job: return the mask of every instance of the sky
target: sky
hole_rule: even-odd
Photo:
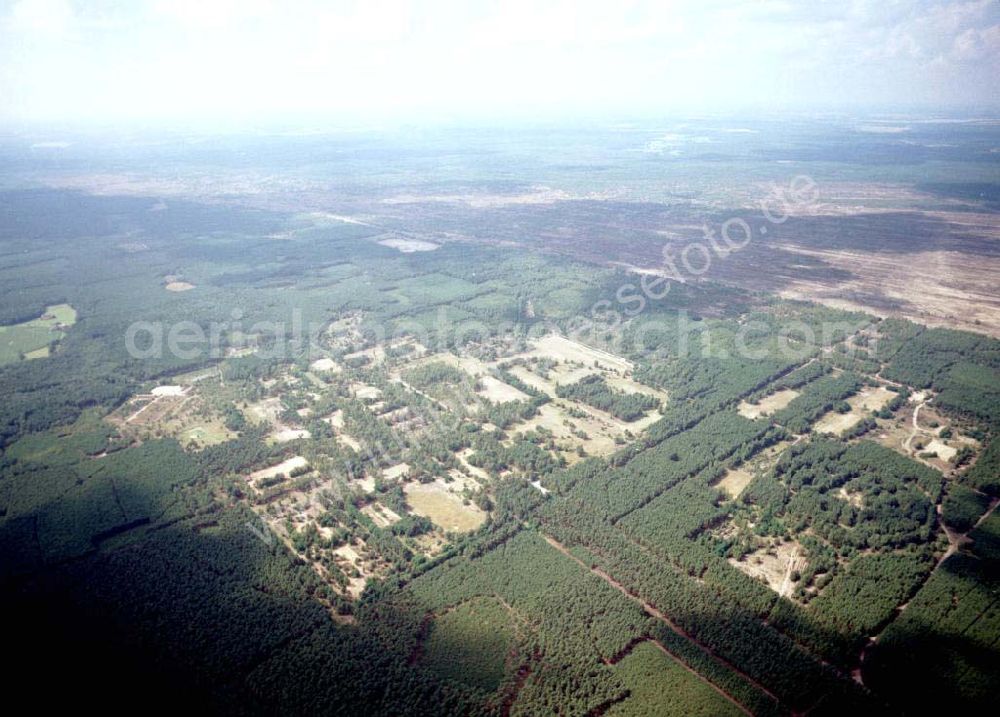
[[[1000,0],[696,0],[547,2],[543,0],[365,0],[360,2],[303,0],[0,0],[0,120],[82,122],[288,118],[299,116],[417,119],[570,117],[740,111],[877,110],[996,108],[1000,103]]]

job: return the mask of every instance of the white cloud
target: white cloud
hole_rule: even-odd
[[[41,33],[53,35],[65,34],[72,24],[74,16],[73,9],[68,0],[21,0],[14,4],[10,14],[11,24],[15,31],[30,33]]]

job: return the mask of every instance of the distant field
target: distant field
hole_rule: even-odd
[[[65,334],[61,329],[75,324],[77,319],[77,311],[68,304],[49,305],[41,317],[23,323],[0,327],[0,365],[11,363],[24,359],[44,358],[49,355],[49,345],[62,339]]]

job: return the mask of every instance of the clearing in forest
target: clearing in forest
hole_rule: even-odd
[[[4,326],[0,326],[0,365],[21,361],[47,357],[50,353],[49,346],[66,336],[63,330],[75,324],[77,319],[77,313],[70,304],[49,305],[40,317],[22,323]]]
[[[755,404],[748,403],[745,401],[741,402],[738,408],[738,412],[744,417],[750,419],[755,419],[759,417],[772,415],[775,412],[784,408],[795,398],[799,395],[798,391],[791,389],[782,389],[771,394],[761,399]]]
[[[496,403],[502,403],[514,401],[525,401],[529,397],[521,391],[491,376],[484,376],[478,380],[480,387],[478,393],[490,401]]]
[[[850,412],[842,413],[835,410],[829,412],[819,419],[814,426],[815,432],[837,435],[852,427],[865,416],[879,410],[893,399],[897,395],[889,391],[883,386],[871,387],[866,386],[856,394],[845,400],[850,407]]]
[[[752,479],[754,477],[748,470],[741,468],[727,470],[723,477],[715,486],[726,493],[731,498],[736,500]]]
[[[389,238],[376,242],[380,245],[395,249],[402,253],[409,253],[433,251],[440,248],[440,245],[427,241],[403,238]]]
[[[578,362],[585,366],[592,366],[625,374],[633,369],[631,361],[602,350],[590,347],[558,334],[551,334],[531,342],[535,348],[530,354],[555,359],[565,362]]]
[[[342,369],[333,359],[325,357],[316,360],[311,363],[310,368],[311,371],[320,372],[339,373]]]
[[[274,466],[256,471],[249,475],[249,480],[255,485],[266,479],[272,478],[280,474],[288,476],[295,470],[303,467],[308,466],[308,462],[304,457],[296,455]]]
[[[280,443],[286,442],[302,438],[307,438],[311,435],[309,431],[305,429],[300,429],[288,427],[280,427],[269,435],[269,439],[275,442]]]
[[[452,491],[448,483],[440,479],[430,483],[408,483],[404,486],[407,502],[412,508],[415,514],[427,518],[443,530],[453,532],[467,532],[477,529],[485,520],[487,514],[474,504]]]
[[[781,596],[790,596],[794,584],[792,579],[794,571],[803,569],[806,565],[805,552],[796,540],[784,542],[778,538],[770,547],[764,546],[738,560],[732,558],[728,561],[735,567],[751,577],[761,580]]]
[[[552,433],[558,448],[570,462],[580,459],[575,453],[577,446],[581,446],[587,455],[603,456],[613,453],[618,446],[614,437],[623,433],[623,425],[609,417],[598,418],[590,414],[596,410],[580,411],[579,416],[572,416],[567,412],[568,404],[550,402],[540,407],[537,415],[514,427],[509,434],[512,438],[520,434],[542,428]]]
[[[401,516],[395,512],[377,502],[374,502],[361,509],[361,512],[370,517],[377,527],[385,528],[401,520]]]

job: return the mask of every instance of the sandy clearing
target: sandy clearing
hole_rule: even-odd
[[[527,395],[518,389],[491,376],[484,376],[480,380],[482,387],[478,393],[490,401],[500,403],[516,401],[524,401],[528,399]]]
[[[326,417],[321,418],[321,420],[329,424],[336,429],[342,429],[345,424],[343,416],[343,409],[338,409]]]
[[[351,386],[356,398],[364,400],[376,400],[381,398],[382,394],[381,390],[373,386],[361,383],[352,383]]]
[[[855,507],[862,508],[864,504],[864,496],[862,492],[858,491],[849,491],[843,486],[836,491],[836,496]]]
[[[308,461],[303,456],[294,456],[274,466],[251,473],[249,477],[251,481],[256,483],[264,479],[270,478],[282,473],[287,476],[294,470],[308,465]]]
[[[540,407],[537,415],[511,429],[509,436],[515,436],[542,427],[551,432],[557,443],[563,448],[566,459],[571,462],[579,459],[573,449],[581,444],[589,455],[608,455],[618,447],[614,440],[614,436],[623,432],[620,426],[616,427],[615,422],[608,420],[598,420],[589,414],[583,418],[571,418],[559,404],[551,402]],[[585,432],[588,438],[582,438],[572,433],[572,428],[567,422],[576,425],[576,430]]]
[[[337,440],[342,444],[352,449],[357,452],[362,452],[362,447],[359,441],[348,434],[344,433],[339,433],[337,436]]]
[[[879,410],[892,400],[897,394],[893,393],[883,386],[873,387],[865,387],[856,395],[848,399],[848,403],[854,407],[860,408],[869,411],[875,411]]]
[[[310,370],[320,372],[330,372],[339,373],[342,369],[332,358],[322,358],[315,361],[310,364]]]
[[[893,399],[897,395],[889,391],[884,386],[872,387],[865,386],[858,393],[845,400],[851,409],[848,413],[842,414],[834,410],[827,413],[816,422],[814,428],[815,432],[837,435],[852,427],[867,414],[879,410]]]
[[[461,492],[467,489],[471,491],[478,490],[481,486],[479,482],[475,479],[462,474],[458,469],[451,469],[448,474],[453,480],[448,485],[453,492]]]
[[[748,471],[744,469],[731,469],[726,471],[725,476],[715,484],[715,487],[723,491],[732,499],[738,498],[741,493],[753,478],[752,474]]]
[[[531,342],[534,346],[533,355],[559,359],[565,361],[576,361],[589,366],[597,366],[603,368],[624,373],[632,370],[632,363],[623,358],[602,350],[588,346],[558,334],[551,334]]]
[[[755,419],[762,416],[769,416],[785,407],[795,398],[799,395],[798,391],[791,389],[782,389],[771,394],[759,400],[757,404],[750,404],[745,401],[741,402],[738,408],[738,412],[744,417],[750,419]]]
[[[510,373],[520,379],[527,385],[548,395],[555,398],[555,389],[554,384],[536,374],[523,366],[515,366],[510,368]]]
[[[257,422],[273,423],[277,421],[278,417],[283,409],[280,398],[272,397],[250,404],[244,409],[244,413],[248,419]]]
[[[307,438],[311,435],[309,431],[304,429],[295,429],[287,427],[284,427],[270,434],[270,438],[277,442],[286,442],[302,438]]]
[[[375,502],[368,505],[362,508],[361,512],[369,516],[376,525],[382,528],[387,527],[399,521],[402,518],[397,513],[379,503]]]
[[[860,420],[860,416],[853,410],[842,414],[836,411],[830,411],[817,421],[813,428],[815,432],[824,434],[837,435],[850,428]]]
[[[605,380],[608,385],[624,392],[632,394],[637,393],[652,396],[664,402],[670,399],[667,392],[659,389],[654,388],[628,378],[617,376],[605,376]]]
[[[796,569],[801,569],[805,564],[805,559],[800,557],[804,552],[799,544],[795,541],[789,541],[770,548],[761,548],[739,560],[730,557],[728,562],[735,567],[751,577],[756,578],[763,577],[769,587],[780,595],[787,595],[791,590],[790,573]],[[774,552],[772,556],[768,551]]]
[[[382,471],[383,478],[387,480],[395,480],[401,477],[407,476],[411,467],[406,463],[401,463],[388,467]]]
[[[945,461],[948,461],[956,455],[957,449],[947,445],[940,440],[936,438],[928,443],[921,452],[925,452],[936,453],[939,458]]]
[[[402,253],[409,253],[433,251],[440,248],[440,245],[430,242],[421,240],[402,238],[390,238],[376,242],[380,245],[395,249]]]
[[[158,397],[163,396],[179,396],[184,395],[185,390],[182,386],[176,385],[163,385],[152,388],[151,394]]]

